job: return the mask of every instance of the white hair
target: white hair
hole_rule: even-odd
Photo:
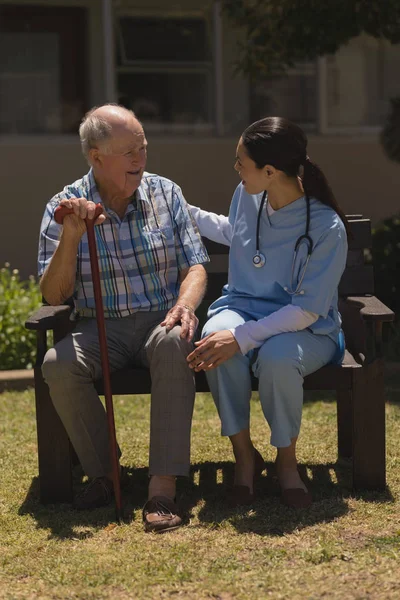
[[[132,117],[136,118],[135,114],[130,110],[115,103],[109,103],[98,107],[96,106],[86,113],[81,122],[79,129],[79,133],[82,151],[87,161],[90,163],[89,158],[89,153],[92,148],[96,148],[100,144],[102,144],[112,137],[112,126],[105,117],[98,116],[94,114],[97,109],[106,106],[110,106],[118,108],[120,111],[128,117]],[[108,150],[107,145],[103,145],[103,150],[106,154]]]

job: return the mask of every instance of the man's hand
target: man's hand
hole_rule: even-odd
[[[192,308],[177,303],[167,314],[161,325],[166,327],[167,332],[171,330],[177,323],[181,323],[181,332],[180,337],[189,341],[191,341],[197,328],[199,322]]]
[[[216,332],[207,336],[200,341],[195,343],[197,347],[193,352],[188,355],[187,359],[190,368],[198,372],[202,370],[207,371],[217,367],[227,360],[233,357],[240,349],[239,345],[231,331],[227,330]]]
[[[87,218],[91,221],[94,217],[96,208],[96,204],[92,201],[88,201],[84,198],[74,198],[70,199],[65,199],[60,201],[60,206],[65,206],[73,210],[75,213],[65,216],[63,224],[63,231],[69,236],[80,240],[82,236],[86,231],[85,219]],[[107,219],[106,215],[102,214],[95,220],[95,225],[99,225]]]

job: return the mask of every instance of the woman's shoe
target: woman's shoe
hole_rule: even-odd
[[[308,489],[304,490],[303,488],[289,488],[283,489],[280,485],[281,489],[281,493],[280,495],[282,504],[290,508],[298,509],[302,509],[309,508],[312,504],[312,496]],[[275,461],[274,466],[276,476],[279,482],[278,468],[277,465],[277,461]],[[302,478],[300,477],[302,483],[306,485]]]
[[[250,488],[248,486],[240,485],[234,485],[231,489],[227,497],[227,501],[230,507],[245,506],[251,505],[254,501],[255,497],[254,489],[256,484],[265,468],[265,462],[258,450],[254,448],[254,465],[253,488],[253,493],[250,492]]]
[[[301,488],[290,488],[281,491],[281,503],[288,507],[296,509],[304,509],[309,508],[312,504],[312,496],[310,492],[305,490]]]

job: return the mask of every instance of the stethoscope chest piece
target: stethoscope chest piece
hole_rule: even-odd
[[[259,268],[263,267],[265,265],[266,261],[266,260],[265,256],[261,253],[257,251],[258,252],[254,255],[252,260],[254,267]]]

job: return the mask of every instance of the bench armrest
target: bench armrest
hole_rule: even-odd
[[[346,340],[346,344],[355,357],[359,356],[362,363],[367,364],[371,363],[377,359],[382,359],[384,354],[383,335],[383,330],[385,323],[389,323],[393,321],[395,317],[394,312],[386,306],[374,296],[350,296],[340,298],[340,309]]]
[[[45,331],[54,329],[59,326],[67,324],[72,310],[71,306],[67,305],[62,305],[60,306],[43,306],[37,310],[34,314],[29,317],[25,323],[25,327],[30,330]]]
[[[380,301],[379,299],[374,296],[368,296],[364,297],[347,297],[345,300],[346,303],[353,304],[360,308],[360,315],[365,321],[376,322],[391,322],[394,320],[395,316],[394,312]]]

